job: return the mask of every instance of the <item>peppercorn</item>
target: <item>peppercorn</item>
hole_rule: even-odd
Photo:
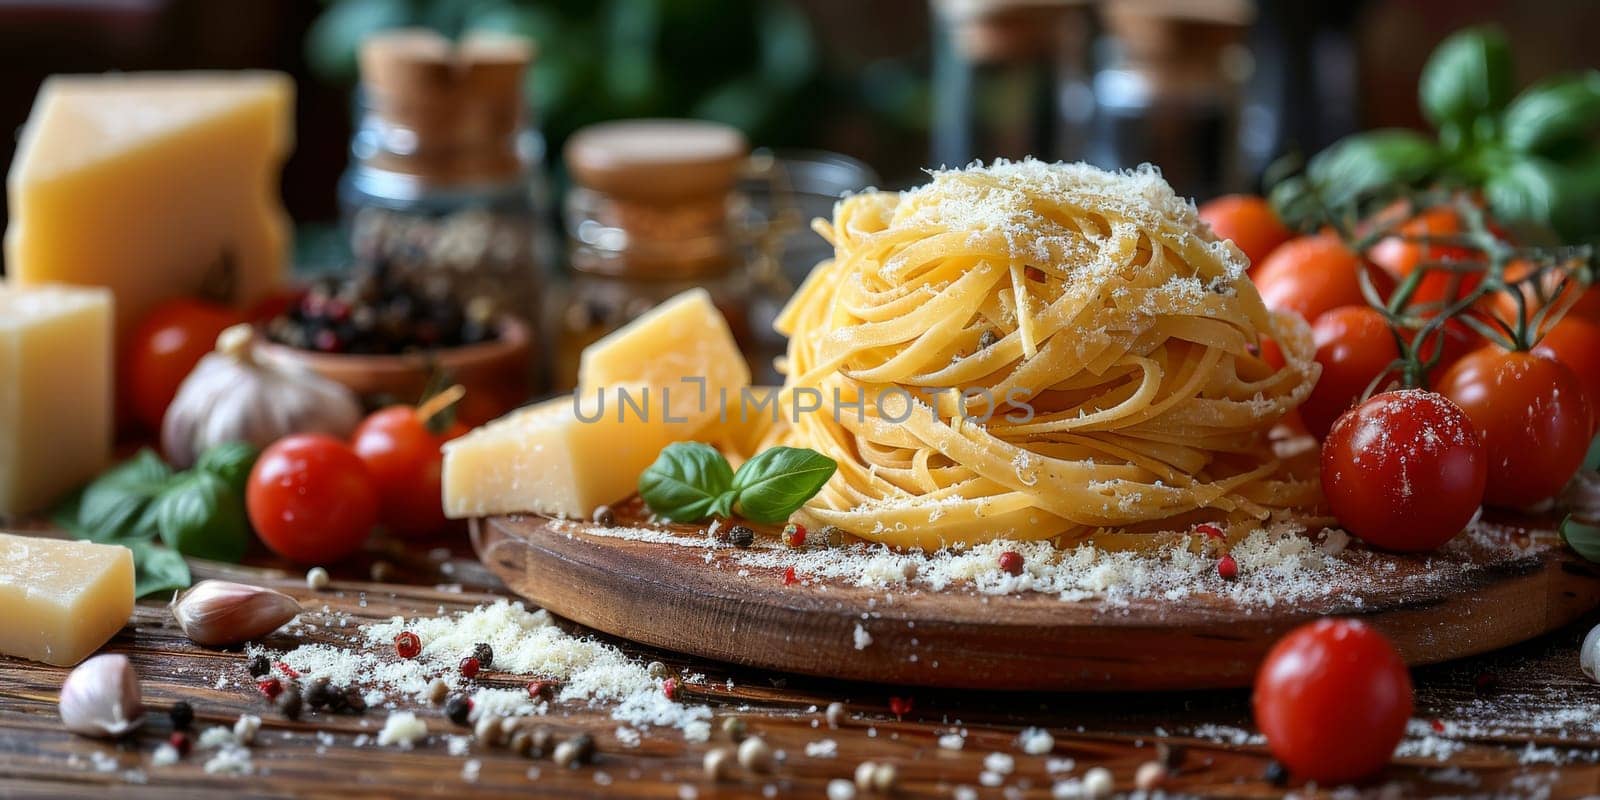
[[[1267,765],[1263,773],[1263,780],[1274,786],[1280,787],[1287,785],[1289,777],[1288,770],[1281,762],[1274,760]]]
[[[731,741],[738,742],[742,741],[747,735],[747,725],[740,717],[726,717],[721,726],[722,730],[728,737]]]
[[[280,712],[287,720],[296,721],[300,718],[303,707],[303,702],[301,692],[291,684],[280,696],[277,700],[277,705]]]
[[[525,730],[517,730],[512,733],[508,743],[508,748],[514,753],[520,756],[527,757],[531,756],[533,752],[533,738],[530,732]]]
[[[1187,751],[1186,747],[1180,744],[1172,744],[1165,741],[1158,741],[1156,745],[1157,760],[1169,771],[1176,771],[1181,767],[1186,757]]]
[[[845,719],[846,713],[846,709],[843,703],[839,702],[832,702],[826,707],[825,714],[825,718],[829,728],[838,729]]]
[[[980,350],[989,348],[995,344],[997,337],[993,330],[986,329],[980,335],[978,342],[978,347]]]
[[[247,665],[247,669],[252,677],[260,678],[267,675],[271,670],[271,662],[265,655],[256,655],[250,659]]]
[[[616,517],[614,512],[608,505],[601,505],[594,510],[592,518],[593,522],[608,527],[614,526],[616,522]]]
[[[1232,555],[1224,554],[1218,562],[1217,568],[1219,576],[1225,580],[1233,580],[1237,578],[1239,570],[1237,562]]]
[[[467,656],[460,661],[458,666],[460,674],[468,679],[475,678],[479,672],[481,665],[478,658],[471,656]]]
[[[368,707],[365,698],[360,690],[354,687],[348,687],[343,693],[343,704],[344,708],[352,713],[359,715],[364,713]]]
[[[420,654],[421,646],[419,637],[411,631],[403,631],[396,636],[394,644],[397,654],[404,659],[414,659]]]
[[[826,525],[819,529],[818,538],[824,547],[833,548],[844,546],[845,541],[845,534],[843,530],[833,525]]]
[[[486,669],[492,668],[494,654],[490,645],[486,643],[481,642],[474,645],[472,656],[477,659],[481,668]]]
[[[720,782],[726,779],[729,775],[734,757],[728,748],[714,748],[705,754],[702,765],[707,780],[714,782]]]
[[[652,661],[647,666],[647,673],[654,679],[661,680],[670,676],[669,668],[662,661]]]
[[[729,541],[735,546],[741,548],[748,548],[753,544],[755,533],[751,528],[741,525],[735,525],[729,531]]]
[[[436,705],[443,703],[448,695],[449,690],[449,686],[443,679],[435,678],[429,683],[429,698],[430,702]]]
[[[485,713],[479,719],[474,727],[474,737],[481,744],[485,746],[498,746],[503,740],[503,733],[502,720],[489,713]]]
[[[553,737],[551,730],[547,726],[541,725],[532,729],[530,733],[532,752],[537,756],[543,756],[546,751],[549,750],[551,741]]]
[[[595,747],[593,738],[587,734],[579,734],[562,742],[556,746],[553,757],[557,764],[564,767],[574,767],[586,763],[592,759]]]
[[[276,677],[267,677],[257,681],[258,690],[270,700],[275,700],[283,690],[281,682]]]
[[[168,715],[175,730],[186,730],[194,720],[194,713],[191,705],[187,701],[179,700],[173,704],[169,710]]]
[[[668,678],[661,683],[662,690],[665,697],[670,701],[677,701],[680,689],[679,682],[674,678]]]
[[[459,726],[467,726],[472,708],[472,701],[464,695],[457,694],[450,697],[445,706],[445,714],[453,723]]]
[[[557,685],[557,681],[545,679],[537,679],[530,681],[527,685],[527,690],[530,698],[536,700],[547,699],[551,697]]]
[[[740,745],[737,751],[737,758],[742,767],[753,772],[767,772],[772,768],[773,756],[771,747],[761,738],[757,736],[752,736],[745,739]]]
[[[325,708],[329,704],[330,696],[330,680],[324,677],[315,679],[307,686],[304,697],[305,703],[313,710]]]
[[[998,557],[998,565],[1001,570],[1006,573],[1013,576],[1018,576],[1022,574],[1024,567],[1024,560],[1020,553],[1013,551],[1004,551]]]
[[[786,545],[791,548],[804,548],[807,543],[807,529],[802,525],[794,523],[788,523],[783,530],[783,539]]]
[[[190,753],[191,747],[191,738],[188,734],[181,731],[175,731],[169,735],[168,743],[178,752],[180,757],[186,756]]]

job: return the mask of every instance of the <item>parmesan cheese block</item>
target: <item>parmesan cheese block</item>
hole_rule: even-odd
[[[11,218],[4,240],[10,280],[25,286],[58,282],[111,287],[116,296],[117,330],[124,334],[158,302],[180,295],[204,293],[238,304],[250,304],[282,282],[286,265],[289,223],[278,198],[278,173],[292,142],[293,85],[288,76],[273,72],[191,72],[53,76],[41,86],[6,180]]]
[[[20,289],[0,284],[0,517],[44,510],[73,488],[87,482],[108,465],[113,437],[112,374],[113,370],[112,297],[106,289],[54,286]]]
[[[131,551],[125,547],[88,542],[34,538],[0,533],[0,607],[5,624],[0,626],[0,653],[60,666],[73,666],[98,649],[126,624],[134,608],[134,565]]]
[[[443,468],[444,511],[452,519],[510,513],[533,512],[572,517],[588,517],[598,505],[612,503],[633,493],[641,473],[652,463],[667,444],[680,440],[680,428],[646,421],[630,407],[615,406],[616,393],[604,393],[604,407],[597,400],[586,400],[580,409],[568,395],[517,411],[445,444]]]
[[[736,409],[751,375],[727,324],[704,290],[696,289],[678,295],[586,349],[581,357],[579,398],[561,397],[508,415],[445,445],[443,472],[444,509],[451,518],[530,512],[577,517],[588,516],[596,506],[621,500],[636,491],[638,477],[669,443],[693,439],[722,417],[724,405]]]

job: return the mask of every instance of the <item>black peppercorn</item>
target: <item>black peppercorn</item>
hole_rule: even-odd
[[[358,688],[352,687],[347,689],[343,692],[344,708],[354,714],[364,714],[368,707],[365,698]]]
[[[1289,777],[1288,769],[1280,762],[1275,760],[1269,763],[1265,769],[1263,775],[1263,779],[1272,785],[1281,787],[1287,785]]]
[[[481,642],[474,645],[472,653],[472,657],[476,658],[481,669],[491,669],[493,660],[493,651],[489,644]]]
[[[174,703],[168,712],[174,730],[184,730],[188,728],[194,719],[194,713],[190,704],[181,700]]]
[[[609,506],[603,505],[596,508],[593,513],[592,520],[596,523],[608,527],[614,526],[616,522],[615,512]]]
[[[291,685],[277,698],[277,705],[281,714],[288,720],[295,721],[300,718],[303,707],[302,693],[298,689]]]
[[[457,694],[450,697],[445,706],[446,715],[455,725],[464,726],[468,724],[472,706],[470,699],[463,695]]]
[[[307,687],[304,698],[307,705],[313,709],[320,709],[328,706],[330,699],[329,680],[325,678],[317,678]]]
[[[1186,747],[1180,744],[1172,744],[1165,741],[1158,741],[1156,746],[1157,761],[1169,772],[1177,771],[1182,765],[1187,754]]]
[[[265,676],[271,672],[271,664],[268,658],[263,655],[257,655],[250,659],[247,665],[250,674],[254,677],[259,678]]]
[[[729,533],[729,541],[737,547],[744,548],[750,547],[754,541],[754,532],[751,528],[741,525],[737,525],[732,527]]]

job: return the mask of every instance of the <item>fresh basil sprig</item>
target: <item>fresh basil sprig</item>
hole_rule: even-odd
[[[259,451],[244,443],[228,443],[215,446],[202,455],[193,471],[175,472],[153,450],[145,449],[106,472],[55,511],[54,520],[76,538],[130,547],[136,568],[136,591],[139,596],[188,587],[191,579],[183,555],[237,563],[244,556],[249,539],[242,489]]]
[[[1559,527],[1560,537],[1579,555],[1590,562],[1600,562],[1600,528],[1579,522],[1570,515],[1564,518]]]
[[[694,522],[713,516],[738,515],[755,522],[774,523],[782,521],[820,491],[837,469],[836,461],[805,448],[776,447],[760,452],[734,471],[720,452],[705,442],[681,442],[668,445],[639,479],[638,492],[653,512],[674,522]]]
[[[1419,100],[1425,117],[1436,130],[1436,137],[1395,129],[1362,132],[1341,139],[1306,163],[1303,175],[1275,167],[1282,179],[1271,182],[1270,198],[1282,217],[1304,230],[1320,227],[1329,217],[1351,209],[1361,218],[1404,192],[1438,184],[1454,188],[1480,189],[1496,220],[1515,227],[1531,242],[1554,235],[1569,243],[1600,241],[1600,69],[1558,76],[1534,84],[1515,96],[1510,53],[1505,37],[1497,29],[1480,27],[1461,30],[1448,38],[1430,55],[1419,82]]]

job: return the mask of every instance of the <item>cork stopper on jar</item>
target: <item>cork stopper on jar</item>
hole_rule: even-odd
[[[443,183],[465,183],[506,178],[517,174],[523,165],[515,143],[524,116],[523,77],[534,57],[534,45],[526,38],[498,33],[470,32],[457,43],[426,29],[398,29],[377,34],[363,41],[359,56],[362,87],[368,108],[382,124],[381,143],[367,160],[370,165]]]

